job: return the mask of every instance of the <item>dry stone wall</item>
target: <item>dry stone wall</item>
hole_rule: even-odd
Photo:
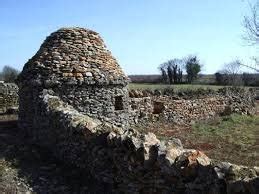
[[[255,114],[255,95],[254,91],[249,91],[242,89],[230,88],[226,88],[215,92],[201,95],[195,96],[181,96],[178,94],[169,95],[171,94],[164,95],[160,90],[155,93],[150,93],[146,91],[137,91],[133,90],[129,92],[130,100],[130,123],[135,124],[139,122],[153,121],[164,120],[172,123],[179,124],[188,124],[192,123],[196,121],[205,120],[215,117],[215,116],[226,115],[233,113],[246,114],[251,115]]]
[[[8,83],[0,83],[0,112],[1,114],[4,113],[16,111],[18,107],[18,88],[16,84]]]
[[[111,54],[106,48],[102,40],[97,33],[90,30],[79,28],[62,28],[56,32],[52,33],[44,42],[35,56],[26,63],[18,79],[19,85],[19,127],[37,144],[48,148],[58,158],[66,163],[71,164],[88,171],[98,180],[111,185],[114,193],[143,194],[160,194],[179,193],[192,194],[251,193],[256,194],[259,183],[258,177],[259,171],[257,167],[251,168],[214,161],[198,150],[184,149],[180,141],[173,138],[167,141],[161,141],[152,133],[142,134],[129,127],[128,123],[144,118],[149,119],[151,115],[163,115],[159,113],[167,110],[170,114],[173,109],[179,110],[178,106],[195,106],[193,101],[181,101],[177,107],[171,96],[146,96],[142,98],[130,98],[127,88],[128,80]],[[199,114],[203,109],[192,108],[195,113]],[[201,106],[202,101],[195,101],[197,106]],[[184,107],[185,112],[190,109]],[[211,104],[213,100],[206,104]]]
[[[48,147],[55,155],[66,163],[75,165],[81,168],[86,169],[98,180],[110,184],[113,191],[113,193],[146,194],[160,193],[165,194],[173,193],[204,194],[211,193],[215,194],[230,193],[238,193],[242,194],[251,193],[255,194],[258,192],[259,180],[259,167],[250,168],[236,165],[225,162],[217,162],[210,159],[200,151],[183,148],[181,142],[177,139],[172,138],[168,141],[160,141],[153,133],[141,134],[133,129],[123,130],[112,125],[90,117],[79,112],[56,96],[50,91],[43,91],[38,100],[39,103],[35,120],[38,124],[33,133],[29,133],[39,145]]]

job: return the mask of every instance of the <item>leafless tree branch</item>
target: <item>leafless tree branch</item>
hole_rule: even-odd
[[[257,1],[254,6],[250,2],[249,5],[251,12],[251,14],[247,16],[244,17],[243,25],[244,25],[245,30],[245,34],[243,38],[247,41],[248,44],[253,45],[258,45],[259,43],[259,15],[258,11],[259,7],[259,0],[257,0]]]

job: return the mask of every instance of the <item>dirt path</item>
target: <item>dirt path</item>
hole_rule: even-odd
[[[90,173],[88,173],[77,168],[65,165],[57,160],[46,150],[40,148],[30,143],[27,139],[23,137],[17,127],[17,117],[15,116],[4,117],[0,115],[0,193],[27,193],[25,194],[34,193],[44,194],[47,193],[73,193],[77,194],[92,193],[109,193],[110,189],[108,185],[100,184],[91,177],[87,175]]]

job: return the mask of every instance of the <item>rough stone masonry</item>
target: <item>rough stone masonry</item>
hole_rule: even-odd
[[[129,121],[131,125],[141,122],[152,121],[156,122],[162,120],[173,124],[184,125],[203,120],[207,120],[220,115],[227,115],[233,113],[252,115],[254,115],[256,111],[255,106],[255,101],[256,95],[254,89],[233,88],[227,88],[222,88],[216,91],[209,90],[189,91],[190,94],[175,93],[171,90],[159,91],[154,92],[149,90],[140,91],[142,90],[129,90],[130,102],[130,110]]]
[[[96,32],[79,28],[64,28],[52,33],[44,42],[35,56],[26,63],[20,76],[20,112],[19,117],[22,122],[20,124],[27,128],[34,125],[32,119],[37,110],[37,106],[29,106],[32,104],[37,104],[39,96],[43,89],[53,90],[56,95],[61,97],[63,101],[72,105],[77,110],[102,121],[110,122],[121,127],[126,127],[128,124],[128,94],[127,87],[128,79],[116,61],[106,47],[102,40]],[[29,111],[27,107],[31,107]]]
[[[183,148],[180,141],[173,138],[167,141],[161,141],[152,133],[142,134],[128,127],[129,119],[129,103],[127,86],[128,80],[116,61],[112,56],[97,33],[83,28],[63,28],[53,33],[44,41],[38,52],[25,65],[19,79],[19,100],[20,104],[19,121],[19,127],[40,145],[49,148],[57,157],[65,162],[88,170],[97,179],[111,185],[114,193],[136,193],[151,194],[160,193],[164,194],[171,193],[201,194],[242,193],[258,193],[259,183],[259,171],[258,167],[249,168],[224,162],[217,162],[210,159],[200,151]]]
[[[18,108],[18,89],[17,85],[12,83],[8,83],[0,82],[0,114],[16,111]]]

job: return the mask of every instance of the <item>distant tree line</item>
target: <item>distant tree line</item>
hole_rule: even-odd
[[[217,85],[221,85],[226,86],[224,85],[235,86],[259,86],[259,74],[247,73],[243,73],[236,75],[236,77],[237,81],[231,82],[232,79],[230,75],[223,73],[218,72],[216,73],[215,74],[215,84]]]
[[[179,84],[190,83],[212,85],[223,85],[234,86],[259,86],[259,74],[255,71],[252,73],[242,72],[241,68],[245,66],[244,63],[237,59],[224,64],[222,69],[214,74],[208,75],[204,75],[200,74],[202,66],[199,59],[195,56],[191,56],[181,59],[173,59],[166,62],[160,65],[159,66],[160,75],[133,75],[129,76],[133,83],[152,83],[175,84]]]
[[[0,73],[0,80],[8,83],[14,83],[17,78],[18,74],[19,76],[19,71],[16,69],[10,66],[4,66],[1,72]]]
[[[156,74],[152,75],[130,75],[128,76],[130,79],[132,83],[145,83],[156,84],[161,83],[161,76],[159,74]]]

